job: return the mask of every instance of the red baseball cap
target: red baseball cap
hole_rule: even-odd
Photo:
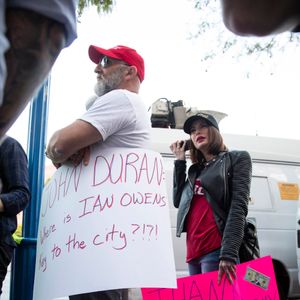
[[[144,61],[142,57],[133,49],[126,46],[119,45],[114,47],[110,49],[105,49],[98,47],[94,45],[90,45],[89,50],[88,49],[90,59],[95,63],[98,64],[100,60],[103,56],[108,56],[108,57],[124,61],[125,62],[136,67],[138,76],[141,82],[144,80]]]

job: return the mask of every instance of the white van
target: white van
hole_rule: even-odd
[[[261,256],[272,255],[277,281],[280,291],[288,293],[290,299],[300,299],[300,288],[298,278],[297,253],[300,257],[299,240],[297,243],[297,231],[300,239],[300,226],[297,222],[297,216],[300,180],[300,141],[265,137],[223,134],[225,144],[230,150],[237,149],[247,150],[250,154],[253,162],[253,172],[251,188],[251,199],[248,216],[256,221],[261,252]],[[178,277],[189,275],[185,261],[186,250],[184,234],[180,238],[176,238],[176,221],[177,211],[173,206],[172,201],[173,167],[174,157],[169,148],[171,142],[190,138],[182,130],[166,128],[152,128],[152,150],[160,152],[164,160],[168,194],[170,205],[170,212],[176,267]]]

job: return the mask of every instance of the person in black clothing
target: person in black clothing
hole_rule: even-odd
[[[219,284],[224,276],[232,283],[236,275],[236,265],[239,261],[239,251],[244,235],[244,228],[248,211],[252,165],[249,153],[245,151],[228,151],[219,130],[218,124],[212,115],[201,113],[188,118],[184,124],[184,131],[190,135],[192,143],[191,142],[190,156],[192,164],[186,173],[186,165],[185,146],[187,142],[178,140],[169,146],[176,158],[174,165],[174,183],[173,198],[174,206],[178,208],[177,223],[177,234],[179,238],[182,232],[187,232],[186,240],[187,250],[186,260],[188,264],[190,275],[199,274],[219,270],[218,280]]]
[[[29,180],[27,157],[21,145],[13,138],[5,135],[0,140],[0,295],[2,292],[2,285],[7,272],[7,268],[11,261],[16,244],[12,236],[17,227],[17,214],[24,210],[28,204],[30,199]]]

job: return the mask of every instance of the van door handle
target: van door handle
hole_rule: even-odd
[[[300,225],[300,218],[298,221],[298,225]]]

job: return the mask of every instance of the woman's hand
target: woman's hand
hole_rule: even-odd
[[[219,264],[218,280],[218,284],[220,284],[223,276],[225,275],[226,277],[232,285],[234,279],[236,278],[236,264],[230,261],[222,260],[221,260]]]
[[[177,140],[177,141],[173,143],[170,145],[170,149],[174,155],[175,155],[176,159],[180,160],[184,160],[186,159],[185,154],[185,147],[186,141],[181,140]]]

